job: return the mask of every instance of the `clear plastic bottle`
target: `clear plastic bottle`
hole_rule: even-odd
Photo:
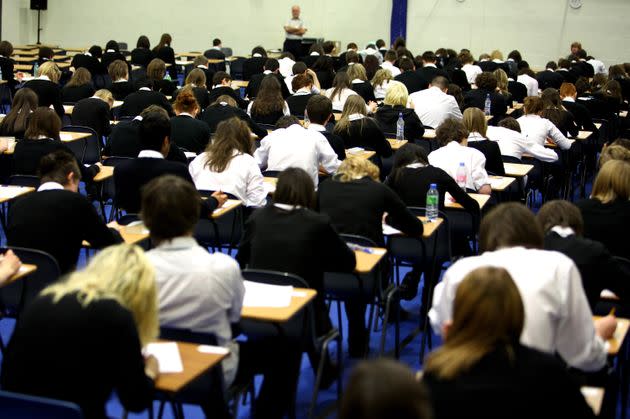
[[[491,115],[491,100],[489,92],[486,96],[485,102],[484,105],[484,114],[487,115]]]
[[[396,126],[396,140],[400,141],[405,139],[404,138],[404,132],[405,122],[404,121],[402,112],[400,112]]]
[[[2,70],[0,67],[0,80],[3,80],[3,77]]]
[[[170,81],[172,80],[170,75],[167,71],[164,77],[164,80]]]
[[[33,67],[33,77],[37,77],[37,71],[38,73],[39,66],[37,62],[36,61]]]
[[[437,189],[437,185],[434,183],[432,183],[426,195],[426,216],[429,221],[435,221],[438,217],[438,211],[439,193]]]
[[[460,162],[459,166],[456,173],[456,181],[458,185],[461,189],[465,191],[466,189],[467,178],[466,167],[464,162]]]

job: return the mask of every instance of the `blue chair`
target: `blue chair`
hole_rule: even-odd
[[[240,206],[219,218],[215,219],[203,213],[195,227],[194,237],[203,247],[219,250],[226,247],[230,253],[236,247],[241,236],[242,228],[244,221],[244,208]],[[209,198],[214,191],[204,190],[198,191],[202,197]],[[227,192],[228,199],[239,199],[239,198]]]
[[[70,402],[51,399],[4,391],[0,391],[0,417],[16,419],[30,419],[34,418],[43,419],[82,419],[83,415],[78,405]]]
[[[100,151],[102,147],[102,142],[95,130],[89,127],[82,126],[68,125],[63,128],[63,131],[90,134],[90,136],[83,139],[64,143],[65,145],[69,147],[82,164],[94,164],[101,161],[101,155]]]

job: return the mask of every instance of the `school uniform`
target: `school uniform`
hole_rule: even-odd
[[[485,61],[481,61],[477,62],[477,67],[481,68],[482,72],[493,72],[500,67],[499,63],[489,60],[483,60]]]
[[[89,201],[82,195],[75,192],[64,190],[62,185],[54,182],[46,182],[40,186],[37,192],[26,195],[12,204],[8,215],[7,234],[9,246],[13,246],[37,249],[51,254],[58,263],[62,274],[67,273],[75,268],[83,240],[87,241],[95,248],[102,248],[120,242],[120,236],[108,228]]]
[[[437,87],[431,87],[425,90],[411,94],[409,97],[409,108],[413,108],[423,125],[436,128],[445,120],[451,118],[461,121],[462,117],[461,111],[454,97],[445,93]]]
[[[136,90],[133,84],[130,81],[122,79],[124,80],[114,81],[109,88],[109,89],[113,96],[115,100],[120,101],[124,101],[128,95],[135,92]]]
[[[561,150],[568,150],[575,141],[567,139],[557,127],[550,121],[537,115],[529,114],[531,115],[524,115],[517,119],[521,128],[521,133],[527,137],[530,140],[540,145],[544,146],[548,137],[552,139],[558,146]]]
[[[383,132],[390,135],[396,135],[397,129],[397,124],[400,114],[402,114],[404,123],[404,138],[409,141],[413,142],[422,138],[424,134],[424,127],[418,116],[413,109],[407,108],[401,105],[391,106],[393,105],[383,105],[377,109],[374,117],[379,124]]]
[[[543,90],[547,88],[553,88],[559,90],[561,86],[564,81],[564,77],[560,74],[551,69],[547,69],[537,73],[536,76],[540,89]]]
[[[477,191],[483,186],[489,184],[488,175],[485,168],[486,160],[485,156],[480,151],[473,148],[464,146],[455,141],[451,141],[446,145],[430,153],[428,156],[429,163],[433,166],[441,168],[446,172],[455,180],[460,163],[465,163],[466,175],[466,188]]]
[[[82,54],[76,54],[73,58],[71,62],[71,67],[74,67],[76,69],[81,68],[85,68],[91,73],[93,80],[95,76],[107,74],[107,70],[99,60],[88,53]]]
[[[245,100],[240,97],[240,94],[229,86],[215,85],[209,92],[209,103],[213,104],[219,97],[223,95],[227,95],[233,98],[241,109],[246,109],[248,105],[248,101]]]
[[[253,134],[257,136],[260,139],[264,138],[267,134],[267,130],[261,127],[255,122],[251,118],[245,111],[239,108],[230,106],[225,103],[217,103],[206,108],[201,116],[201,120],[205,122],[209,126],[211,133],[215,133],[219,123],[232,117],[236,117],[246,122]]]
[[[204,56],[209,59],[220,60],[224,60],[221,63],[211,64],[212,68],[217,71],[226,71],[226,66],[225,61],[226,57],[220,47],[212,47],[204,52]]]
[[[266,57],[256,56],[246,59],[243,63],[243,80],[250,80],[254,75],[263,73],[264,69],[264,65],[267,59]]]
[[[579,134],[579,130],[575,122],[575,120],[572,114],[566,110],[562,109],[556,109],[549,108],[544,110],[543,111],[541,117],[548,119],[559,129],[561,133],[567,137],[575,137]]]
[[[476,132],[471,132],[468,137],[467,145],[481,152],[486,159],[485,166],[486,171],[495,175],[504,176],[505,172],[500,149],[497,143],[494,142]]]
[[[173,96],[176,90],[177,90],[177,86],[176,82],[170,80],[163,79],[159,80],[151,80],[152,86],[152,90],[157,91],[167,96]]]
[[[527,74],[523,74],[518,76],[516,81],[525,85],[527,89],[527,96],[538,96],[539,87],[538,82],[535,78],[532,77]]]
[[[382,65],[381,63],[381,68],[384,69],[389,70],[392,75],[392,77],[395,77],[401,74],[401,70],[397,67],[391,62],[387,61],[383,61]]]
[[[273,112],[265,114],[260,113],[253,108],[255,101],[253,101],[248,104],[247,112],[254,121],[260,124],[275,125],[282,116],[286,116],[290,115],[290,111],[287,102],[283,100],[283,105],[282,110],[273,111]]]
[[[302,88],[287,98],[286,97],[286,102],[289,107],[290,113],[292,115],[300,117],[304,117],[307,104],[309,99],[314,96],[309,89]]]
[[[497,143],[499,147],[501,155],[515,158],[521,160],[524,154],[528,154],[541,161],[548,162],[553,162],[558,160],[558,156],[554,150],[547,148],[540,144],[531,140],[521,133],[502,127],[489,126],[486,135],[488,139]]]
[[[351,89],[343,88],[333,97],[332,96],[334,89],[335,88],[331,88],[323,92],[324,95],[330,99],[331,99],[333,111],[342,112],[346,101],[349,96],[359,94]]]
[[[210,139],[211,134],[209,126],[204,122],[193,118],[192,115],[185,113],[178,114],[180,115],[170,118],[171,130],[170,140],[176,144],[177,146],[198,154],[204,151]]]
[[[2,79],[7,80],[7,84],[13,93],[18,82],[14,77],[14,64],[13,60],[8,57],[0,56],[0,70],[2,73]]]
[[[433,64],[428,63],[423,65],[423,67],[417,69],[416,71],[422,78],[430,83],[437,77],[440,76],[444,77],[449,81],[449,74],[444,70],[437,68],[437,66]]]
[[[472,89],[464,94],[463,108],[464,110],[468,108],[475,107],[485,112],[485,104],[486,98],[490,95],[491,104],[490,109],[490,114],[493,116],[492,121],[496,123],[505,117],[508,108],[506,100],[500,93],[483,89]]]
[[[585,61],[579,60],[573,63],[572,64],[572,69],[576,71],[577,74],[581,77],[591,78],[594,77],[595,72],[593,66],[587,62]]]
[[[592,116],[588,108],[582,104],[569,97],[565,97],[562,102],[562,105],[573,115],[576,124],[580,130],[584,130],[594,132],[598,131],[592,120]]]
[[[150,90],[149,88],[142,88],[137,91],[127,96],[119,111],[119,116],[137,116],[150,105],[157,105],[166,110],[170,117],[174,115],[172,107],[165,95],[159,92]]]
[[[78,102],[83,99],[88,98],[94,96],[95,90],[91,84],[84,84],[86,85],[74,86],[65,86],[62,90],[62,103],[74,103]]]
[[[83,99],[76,103],[71,116],[73,126],[74,125],[83,126],[91,128],[98,134],[99,145],[102,137],[109,135],[111,131],[110,116],[110,108],[108,103],[97,97],[92,97]]]
[[[571,69],[559,68],[557,71],[564,79],[565,82],[575,84],[575,83],[580,76],[575,70]]]
[[[410,70],[401,73],[393,79],[404,84],[407,88],[409,94],[429,88],[429,82],[426,80],[416,72],[412,70]]]
[[[374,90],[372,86],[369,82],[358,79],[354,79],[356,80],[352,80],[352,90],[361,96],[367,104],[371,101],[375,101]]]
[[[328,89],[332,87],[335,75],[334,71],[315,71],[318,81],[319,79],[321,89],[326,90],[324,89]]]
[[[62,101],[62,91],[59,85],[51,81],[45,76],[41,76],[25,83],[23,87],[31,89],[38,95],[38,107],[48,107],[53,106],[55,111],[62,120],[65,113]]]
[[[131,70],[130,66],[127,62],[126,58],[122,53],[114,51],[115,50],[106,50],[102,57],[101,58],[101,62],[104,68],[108,69],[109,65],[114,61],[116,60],[120,60],[124,62],[124,63],[128,65],[128,70],[130,71]]]
[[[155,49],[153,50],[155,57],[160,59],[166,63],[164,64],[172,64],[166,70],[170,76],[172,80],[177,80],[177,67],[175,61],[175,54],[173,49],[169,45],[165,45],[159,49]]]
[[[205,87],[199,87],[192,85],[188,85],[192,87],[192,91],[199,106],[200,110],[207,108],[210,104],[209,95],[208,91]],[[178,95],[181,91],[181,89],[174,92],[172,100],[175,102]]]
[[[205,74],[206,78],[206,90],[210,91],[213,87],[212,83],[213,77],[214,79],[215,72],[213,69],[207,68],[209,67],[204,65],[200,65],[196,68],[203,70]]]
[[[142,48],[136,48],[131,51],[131,64],[140,66],[146,68],[153,58],[155,58],[154,53],[150,49]]]
[[[377,121],[360,114],[354,114],[349,117],[350,121],[348,130],[336,131],[337,134],[343,139],[346,149],[356,147],[360,147],[375,151],[379,159],[383,157],[390,157],[393,153],[391,147]]]
[[[274,73],[268,70],[266,70],[259,74],[252,75],[252,76],[246,89],[246,95],[250,100],[254,99],[257,95],[261,85],[262,81],[266,76],[271,75],[277,79],[280,84],[281,89],[283,98],[289,97],[291,93],[290,93],[288,88],[283,77],[278,73]]]
[[[343,160],[346,158],[345,147],[343,140],[340,136],[331,132],[327,131],[326,127],[322,125],[311,122],[308,126],[307,129],[319,132],[326,138],[334,152],[336,153],[339,160]]]
[[[472,85],[476,84],[476,80],[477,76],[481,74],[483,71],[479,66],[472,64],[464,64],[460,69],[466,73],[467,82],[471,85]]]
[[[512,101],[515,101],[519,103],[523,103],[525,98],[528,96],[527,86],[522,83],[509,79],[508,80],[508,90],[512,97]]]
[[[584,222],[584,237],[602,243],[613,255],[630,259],[630,248],[627,242],[628,233],[630,233],[630,202],[621,200],[618,200],[604,204],[599,200],[595,198],[580,200],[576,204],[580,209]]]

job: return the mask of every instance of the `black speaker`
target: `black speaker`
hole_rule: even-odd
[[[33,10],[47,10],[47,0],[31,0],[30,3],[30,9]]]

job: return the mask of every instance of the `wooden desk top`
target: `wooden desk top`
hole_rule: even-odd
[[[504,163],[505,172],[506,176],[518,177],[522,177],[526,175],[533,169],[533,165],[514,163]]]
[[[275,191],[277,183],[277,178],[273,177],[264,177],[263,180],[264,185],[268,192],[268,194],[273,194]]]
[[[116,221],[113,221],[109,223],[108,222],[107,226],[116,230],[119,232],[125,243],[130,244],[134,244],[139,242],[149,237],[149,233],[144,224],[129,225],[123,226],[119,225]],[[91,247],[90,243],[84,240],[82,243],[82,246],[87,247]]]
[[[575,138],[575,139],[580,140],[585,140],[594,133],[591,131],[579,131],[578,135]]]
[[[68,115],[72,115],[74,107],[73,105],[63,105],[65,114]]]
[[[231,83],[232,85],[237,87],[240,88],[245,88],[249,85],[249,81],[239,80],[233,80]]]
[[[208,64],[218,64],[223,63],[226,61],[223,59],[208,59]]]
[[[36,61],[37,61],[37,57],[31,56],[19,56],[15,57],[11,57],[13,61],[14,61],[17,63],[32,63]]]
[[[91,134],[89,133],[71,132],[61,131],[60,134],[60,138],[62,142],[71,142],[86,138],[91,136]]]
[[[436,137],[436,133],[434,129],[425,129],[423,137],[425,139],[435,139]]]
[[[54,55],[53,58],[53,60],[59,60],[64,61],[68,60],[72,58],[72,56],[66,55]]]
[[[369,159],[370,158],[376,154],[375,151],[366,150],[362,150],[354,152],[351,152],[350,149],[346,149],[346,152],[347,156]]]
[[[13,51],[13,55],[20,56],[38,56],[39,52],[39,50],[37,49],[25,50],[17,49]]]
[[[9,185],[11,186],[0,185],[0,204],[6,202],[35,191],[36,189],[32,187],[27,187],[17,186]]]
[[[370,273],[385,255],[387,251],[385,248],[371,247],[365,248],[371,252],[360,250],[354,250],[356,260],[355,273],[361,274],[365,274]]]
[[[289,307],[252,307],[246,306],[242,307],[241,316],[243,318],[263,321],[276,322],[285,322],[290,319],[318,294],[314,289],[298,288],[294,288]]]
[[[18,64],[14,65],[14,71],[28,71],[32,70],[33,66],[34,65],[28,64]]]
[[[468,193],[469,196],[479,203],[480,210],[484,207],[490,198],[490,195],[473,193]],[[460,204],[456,202],[452,202],[446,199],[445,200],[445,208],[454,209],[464,209]]]
[[[68,68],[71,66],[71,63],[67,62],[56,62],[57,66],[61,69]]]
[[[238,207],[242,205],[242,201],[238,200],[228,199],[223,206],[215,210],[212,215],[212,218],[215,219],[219,218]]]
[[[177,60],[176,59],[175,64],[179,66],[184,66],[191,65],[195,62],[194,61],[184,60]]]
[[[198,350],[200,345],[186,342],[175,342],[177,343],[183,366],[183,372],[179,373],[167,373],[159,374],[155,382],[155,388],[166,393],[175,394],[203,373],[215,366],[225,358],[228,354],[205,353]]]
[[[175,56],[177,57],[195,57],[199,55],[203,55],[203,53],[198,51],[193,51],[191,52],[176,53]]]
[[[580,390],[583,396],[587,403],[591,408],[596,416],[599,416],[601,409],[605,390],[603,388],[582,386]]]
[[[401,148],[404,145],[408,143],[408,140],[397,140],[394,138],[388,138],[387,141],[389,142],[392,149],[393,150],[397,150]]]
[[[616,356],[619,352],[628,332],[630,325],[630,320],[623,318],[617,318],[618,323],[613,338],[608,340],[609,346],[608,354],[612,356]],[[598,320],[602,316],[593,316],[594,321]]]
[[[516,179],[513,177],[493,176],[489,176],[489,178],[491,182],[491,187],[493,191],[503,191],[507,189]]]
[[[14,49],[14,51],[17,50],[24,50],[28,51],[33,50],[38,50],[39,48],[39,46],[35,45],[13,45]]]
[[[434,222],[429,222],[428,218],[421,216],[416,217],[423,222],[423,238],[426,239],[430,238],[437,230],[440,227],[444,220],[441,218],[437,218]],[[403,235],[403,233],[390,226],[383,224],[383,234],[387,236],[399,236]]]
[[[101,166],[99,172],[93,179],[94,182],[100,182],[110,178],[113,177],[114,170],[114,166]]]
[[[18,280],[23,278],[37,270],[37,266],[32,264],[22,264],[19,269],[17,273],[12,276],[3,283],[0,284],[0,287],[6,286]]]

